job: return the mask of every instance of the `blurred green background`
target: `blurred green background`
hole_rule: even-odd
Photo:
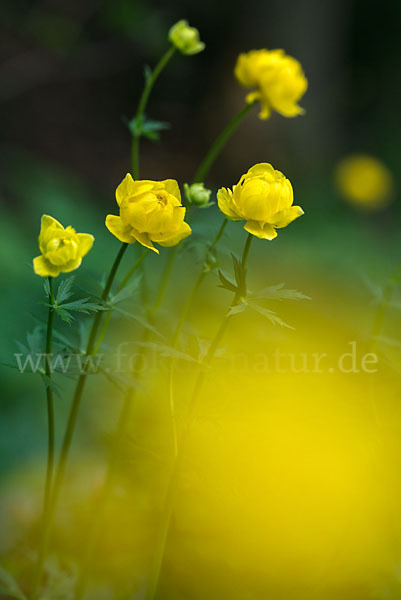
[[[115,213],[114,190],[130,167],[130,135],[125,121],[133,116],[143,84],[144,64],[153,66],[167,47],[167,32],[172,24],[183,17],[199,29],[207,50],[194,57],[176,55],[157,83],[147,110],[148,116],[172,124],[157,143],[141,140],[141,177],[153,179],[175,178],[182,184],[190,180],[207,149],[228,120],[242,107],[246,93],[236,82],[232,72],[238,53],[255,48],[282,48],[301,62],[310,86],[300,103],[306,110],[306,116],[290,120],[275,114],[265,123],[253,111],[231,139],[207,178],[208,187],[232,186],[253,163],[270,162],[286,174],[293,184],[296,202],[305,209],[305,217],[283,232],[274,243],[256,243],[253,260],[254,279],[265,284],[285,281],[314,297],[319,314],[334,311],[359,337],[368,335],[374,310],[374,289],[383,285],[401,257],[400,232],[401,207],[399,202],[401,145],[398,133],[401,129],[400,4],[397,0],[385,0],[379,4],[365,0],[280,0],[243,2],[151,2],[135,0],[89,0],[85,2],[3,0],[0,7],[1,54],[0,77],[1,128],[0,171],[1,231],[0,241],[2,277],[0,361],[10,364],[17,349],[15,340],[23,341],[46,310],[38,304],[43,298],[42,282],[32,273],[31,262],[36,253],[41,213],[49,213],[64,224],[95,234],[96,244],[76,278],[83,286],[87,277],[98,279],[111,265],[118,243],[104,228],[105,213]],[[6,525],[14,472],[28,473],[30,465],[44,456],[46,434],[42,384],[35,377],[1,366],[0,431],[0,481],[6,490],[0,502],[0,557],[21,541]],[[392,203],[380,212],[363,212],[346,203],[335,186],[334,173],[337,162],[347,154],[363,152],[379,158],[391,170],[395,183]],[[96,387],[84,408],[75,451],[103,453],[115,420],[115,409],[105,396],[96,405]],[[172,314],[187,292],[197,254],[190,250],[182,252],[168,300]],[[222,219],[216,207],[194,214],[193,230],[198,235],[216,231]],[[198,302],[212,309],[226,305],[224,291],[209,298],[217,282],[212,277]],[[156,286],[166,252],[150,259],[150,286]],[[231,224],[228,233],[229,247],[241,247],[244,235],[239,225]],[[368,598],[366,589],[349,590],[340,597]],[[395,315],[388,328],[394,332],[401,323]],[[59,405],[60,416],[66,412],[69,403],[64,398]],[[335,598],[332,588],[326,595]]]

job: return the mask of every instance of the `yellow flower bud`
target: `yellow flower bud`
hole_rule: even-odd
[[[235,75],[237,79],[243,86],[255,90],[248,94],[246,99],[249,104],[259,99],[262,109],[260,115],[260,119],[268,119],[273,109],[285,117],[293,117],[305,112],[297,103],[307,89],[308,83],[299,61],[288,55],[281,49],[268,51],[266,48],[259,50],[253,50],[245,54],[239,54],[235,68]]]
[[[391,194],[393,190],[393,178],[391,173],[387,167],[381,162],[373,157],[366,155],[355,155],[344,158],[337,167],[336,172],[336,183],[344,197],[351,203],[367,210],[375,210],[383,208],[389,204],[391,200]]]
[[[200,41],[199,31],[195,28],[190,26],[186,20],[181,20],[172,26],[169,32],[169,40],[182,54],[193,55],[198,53],[204,50],[205,44]]]
[[[205,188],[203,183],[195,183],[190,185],[184,183],[184,191],[186,200],[189,205],[194,205],[200,207],[207,207],[214,203],[210,203],[211,190]]]
[[[82,259],[91,249],[95,238],[92,235],[84,233],[77,233],[73,228],[69,226],[65,228],[55,219],[48,215],[43,215],[41,221],[41,228],[39,238],[39,247],[42,255],[34,258],[33,265],[35,273],[43,277],[55,277],[62,273],[70,272],[76,269],[81,265]]]
[[[276,170],[269,163],[259,163],[250,168],[248,172],[241,177],[238,184],[231,189],[221,188],[218,192],[217,197],[220,210],[231,220],[246,220],[244,229],[258,238],[272,240],[277,236],[276,229],[285,227],[294,220],[305,213],[300,206],[293,206],[293,190],[290,182],[281,172]]]
[[[177,244],[183,239],[191,234],[191,228],[184,220],[186,209],[182,206],[180,192],[177,182],[171,179],[160,181],[140,180],[134,181],[131,175],[127,174],[121,184],[116,189],[116,199],[120,209],[120,216],[106,215],[106,226],[113,235],[121,241],[129,244],[137,242],[159,254],[152,241],[164,246],[173,246]]]

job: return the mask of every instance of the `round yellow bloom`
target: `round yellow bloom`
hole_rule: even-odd
[[[91,249],[95,238],[92,235],[84,233],[78,233],[70,226],[65,228],[55,219],[48,215],[43,215],[41,221],[41,228],[39,238],[39,247],[42,255],[34,258],[33,263],[35,273],[43,277],[55,277],[62,273],[70,272],[76,269],[81,265],[82,259]]]
[[[392,175],[388,168],[380,161],[368,155],[355,155],[344,158],[337,167],[336,172],[336,182],[341,192],[344,196],[350,202],[365,209],[372,210],[383,208],[389,204],[393,187],[393,180]]]
[[[231,189],[222,188],[218,191],[217,196],[219,208],[229,220],[246,220],[244,229],[258,238],[272,240],[277,236],[276,229],[285,227],[294,220],[304,214],[302,208],[298,206],[293,206],[293,190],[290,182],[281,172],[276,170],[269,163],[261,163],[250,168],[248,172],[241,177],[238,184]]]
[[[253,50],[245,54],[239,54],[234,72],[237,79],[243,86],[256,90],[246,95],[248,104],[260,99],[262,109],[260,115],[261,120],[269,118],[272,109],[286,117],[294,117],[305,112],[297,103],[303,95],[307,89],[308,83],[299,61],[288,55],[281,49],[270,51],[262,48],[261,50]]]
[[[198,53],[204,50],[205,44],[200,41],[200,36],[199,31],[195,28],[190,26],[186,20],[181,20],[172,26],[169,32],[169,40],[182,54],[193,55]]]
[[[133,243],[137,241],[144,246],[158,253],[152,242],[156,242],[163,246],[173,246],[177,244],[183,239],[191,234],[191,229],[184,219],[186,210],[181,203],[181,196],[177,181],[170,179],[160,181],[140,180],[134,181],[131,175],[127,174],[121,184],[116,189],[116,199],[120,209],[120,216],[110,215],[106,216],[106,226],[113,235],[123,242],[128,243]]]

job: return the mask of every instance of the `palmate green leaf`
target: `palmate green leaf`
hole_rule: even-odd
[[[302,293],[296,290],[284,288],[285,283],[281,283],[275,285],[264,288],[258,292],[250,294],[249,293],[249,297],[255,299],[265,299],[280,300],[284,299],[289,300],[301,300],[305,299],[310,300],[311,298]]]
[[[264,307],[254,303],[249,302],[249,307],[263,316],[269,320],[272,324],[277,325],[291,329],[295,329],[293,327],[286,323],[274,312]]]
[[[166,122],[148,119],[144,114],[139,120],[135,117],[128,122],[128,126],[131,133],[138,136],[142,135],[146,137],[151,140],[156,141],[160,139],[160,131],[166,130],[170,128],[170,124]]]
[[[3,595],[7,598],[11,598],[19,600],[27,600],[27,598],[18,585],[14,578],[7,570],[0,566],[0,595],[3,596]]]
[[[108,310],[108,307],[104,305],[89,301],[90,297],[81,299],[59,305],[57,303],[54,305],[46,304],[46,306],[53,307],[57,315],[64,321],[69,324],[74,320],[74,316],[69,313],[76,312],[85,314],[89,314],[92,312],[97,312],[101,310]]]

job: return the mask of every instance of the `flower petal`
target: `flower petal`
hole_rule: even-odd
[[[34,272],[38,275],[44,277],[57,277],[60,272],[60,268],[52,264],[42,256],[39,256],[33,259],[33,264]]]
[[[190,226],[185,222],[183,222],[178,230],[171,236],[171,234],[166,234],[166,238],[162,240],[155,240],[161,245],[167,247],[175,246],[176,245],[185,238],[189,236],[192,232]],[[167,237],[169,235],[172,237]]]
[[[94,237],[90,234],[82,233],[78,233],[77,236],[79,244],[79,246],[78,251],[80,256],[83,257],[89,252],[93,245],[94,241]]]
[[[132,228],[129,226],[124,224],[119,216],[113,215],[107,215],[105,224],[109,231],[118,239],[123,242],[128,243],[135,243],[135,238],[131,234]]]
[[[67,273],[79,268],[82,262],[82,259],[83,258],[79,257],[66,263],[60,267],[60,272]]]
[[[159,183],[162,183],[167,192],[173,196],[181,202],[181,195],[180,191],[179,186],[176,180],[172,179],[166,179]]]
[[[266,223],[262,226],[260,222],[256,221],[247,221],[244,226],[244,229],[253,235],[261,239],[271,240],[277,237],[277,233],[272,225]]]
[[[43,254],[46,250],[46,246],[47,242],[52,236],[52,231],[59,230],[63,231],[64,227],[57,220],[52,217],[48,215],[44,214],[41,219],[41,227],[39,237],[39,247]]]
[[[276,213],[271,217],[270,222],[274,227],[281,228],[285,227],[293,221],[304,214],[303,209],[299,206],[293,206],[288,209],[280,211]]]
[[[132,229],[132,236],[143,246],[152,250],[156,253],[159,254],[159,250],[153,246],[152,242],[149,237],[149,233],[141,233],[134,229]]]
[[[128,173],[123,180],[119,185],[116,190],[116,200],[119,206],[124,199],[133,195],[134,187],[134,181],[130,173]]]
[[[226,188],[222,188],[218,190],[217,195],[218,204],[219,208],[224,215],[228,218],[232,220],[240,220],[243,218],[236,211],[235,205],[234,205],[232,200],[233,194],[231,190]]]

